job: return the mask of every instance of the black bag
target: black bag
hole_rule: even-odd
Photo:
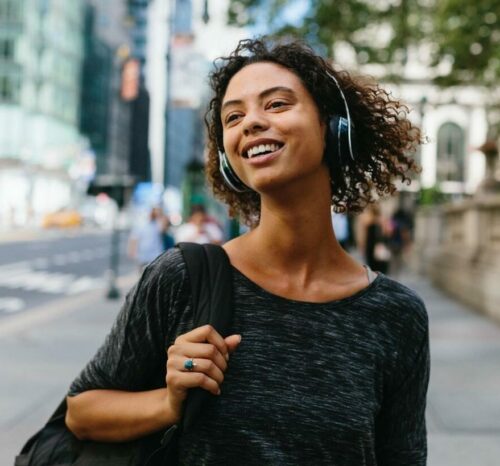
[[[65,420],[67,406],[65,397],[45,426],[28,440],[15,460],[14,466],[147,466],[174,465],[178,463],[177,448],[179,434],[188,430],[196,420],[206,400],[212,395],[205,390],[198,388],[190,390],[186,399],[183,417],[180,423],[169,427],[164,434],[158,433],[135,441],[120,443],[110,443],[78,440],[66,427]],[[202,246],[194,243],[180,243],[178,246],[182,252],[188,271],[194,315],[194,328],[210,323],[224,338],[230,334],[232,321],[232,275],[228,257],[221,247],[207,244]]]

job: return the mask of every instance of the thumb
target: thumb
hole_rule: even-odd
[[[233,335],[232,335],[225,338],[225,342],[228,348],[229,352],[230,353],[234,352],[240,343],[241,341],[241,335],[237,334]]]

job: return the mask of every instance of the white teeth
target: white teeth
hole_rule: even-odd
[[[280,146],[276,144],[260,144],[262,145],[255,146],[248,150],[247,153],[249,158],[253,157],[260,154],[264,152],[273,152],[279,149]]]

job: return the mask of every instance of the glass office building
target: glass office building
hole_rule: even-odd
[[[15,224],[21,225],[34,221],[39,214],[55,210],[68,204],[71,198],[71,169],[86,146],[86,141],[78,131],[80,88],[81,82],[80,77],[83,54],[83,0],[0,0],[0,227]]]

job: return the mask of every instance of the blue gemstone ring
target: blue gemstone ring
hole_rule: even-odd
[[[193,371],[194,369],[197,365],[192,358],[185,360],[184,364],[184,368],[188,371]]]

